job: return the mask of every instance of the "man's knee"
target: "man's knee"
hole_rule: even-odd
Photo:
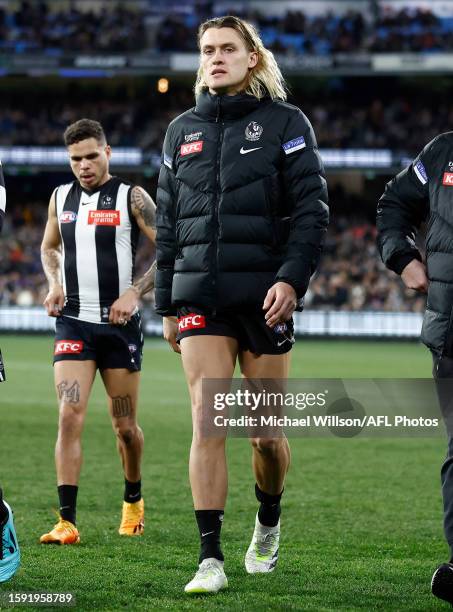
[[[226,431],[224,436],[219,427],[214,424],[213,417],[214,415],[208,410],[203,409],[201,402],[197,403],[192,403],[192,418],[193,428],[192,445],[197,447],[216,448],[221,447],[225,445]]]
[[[83,428],[85,410],[83,405],[78,404],[69,404],[64,402],[60,405],[59,426],[59,437],[66,438],[70,438],[79,437]]]
[[[124,419],[113,419],[113,427],[115,434],[119,440],[121,442],[126,446],[131,446],[137,437],[138,437],[140,429],[135,421],[128,421]]]
[[[251,438],[251,442],[253,449],[261,454],[270,456],[274,456],[278,454],[283,447],[285,443],[285,438]]]

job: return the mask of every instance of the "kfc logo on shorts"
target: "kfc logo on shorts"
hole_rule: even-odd
[[[203,148],[203,142],[205,141],[197,141],[181,145],[180,153],[182,157],[193,153],[198,153],[202,152]]]
[[[84,343],[82,342],[84,341],[66,340],[55,341],[55,348],[54,355],[69,354],[79,354],[82,352]]]
[[[89,211],[88,222],[89,225],[114,226],[120,226],[120,211],[116,210],[108,211],[96,210]]]
[[[206,326],[205,316],[193,313],[183,316],[178,319],[178,328],[181,333],[189,330],[201,328],[205,328]]]
[[[453,173],[451,172],[445,172],[443,176],[443,183],[441,183],[445,186],[453,186]]]
[[[62,224],[75,222],[77,218],[77,214],[75,212],[71,211],[65,211],[60,214],[60,223]]]

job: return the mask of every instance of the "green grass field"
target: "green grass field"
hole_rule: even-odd
[[[147,506],[146,533],[142,539],[120,539],[117,532],[122,497],[122,475],[101,385],[98,380],[90,404],[84,436],[84,464],[79,492],[78,523],[83,543],[78,547],[45,547],[38,544],[38,537],[54,523],[53,508],[57,508],[53,454],[57,417],[52,381],[51,338],[5,336],[0,341],[7,368],[8,383],[0,386],[0,479],[15,513],[23,565],[13,580],[0,586],[2,591],[27,591],[74,592],[79,610],[135,610],[436,610],[448,607],[430,595],[430,577],[437,563],[448,559],[442,534],[439,468],[444,452],[443,439],[376,439],[300,438],[291,440],[292,462],[283,502],[281,555],[276,572],[267,576],[247,576],[242,561],[251,536],[257,506],[254,496],[248,441],[233,438],[229,442],[230,490],[223,531],[225,566],[231,588],[215,597],[189,599],[182,590],[196,568],[198,545],[187,472],[191,432],[187,393],[179,360],[162,340],[146,340],[141,394],[140,419],[146,442],[143,471],[144,493]],[[299,341],[293,352],[292,377],[430,377],[430,354],[421,345],[397,343]]]

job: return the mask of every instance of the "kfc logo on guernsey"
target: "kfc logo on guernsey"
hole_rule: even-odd
[[[88,222],[89,225],[114,226],[120,226],[120,210],[105,211],[97,210],[93,210],[89,211]]]
[[[63,211],[60,215],[60,223],[62,224],[75,222],[77,218],[77,214],[75,212],[71,211]]]
[[[203,142],[205,141],[197,141],[181,145],[180,154],[181,156],[185,156],[190,154],[202,152],[203,148]]]
[[[453,186],[453,173],[451,172],[445,172],[443,176],[443,180],[442,184],[445,186]]]
[[[205,328],[206,326],[205,316],[193,313],[183,316],[178,319],[178,326],[179,332],[182,332],[194,329]]]
[[[82,341],[66,340],[55,341],[55,348],[54,355],[69,354],[79,354],[82,352],[84,343]]]

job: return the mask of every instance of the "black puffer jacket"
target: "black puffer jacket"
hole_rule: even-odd
[[[415,234],[422,221],[428,217],[426,244],[426,255],[427,273],[430,281],[427,304],[422,330],[422,341],[436,353],[453,357],[453,131],[440,135],[428,144],[410,166],[388,183],[385,191],[379,202],[377,216],[378,244],[383,261],[391,269],[400,274],[408,263],[415,258],[421,261],[422,258],[414,242]]]
[[[157,197],[157,246],[156,311],[163,315],[175,314],[178,304],[195,305],[212,310],[240,309],[249,306],[261,306],[268,289],[278,280],[290,282],[300,299],[305,294],[310,277],[318,263],[328,220],[326,184],[313,130],[307,119],[298,108],[280,101],[260,100],[248,95],[218,96],[205,93],[198,97],[196,107],[179,116],[170,124],[165,138]]]

